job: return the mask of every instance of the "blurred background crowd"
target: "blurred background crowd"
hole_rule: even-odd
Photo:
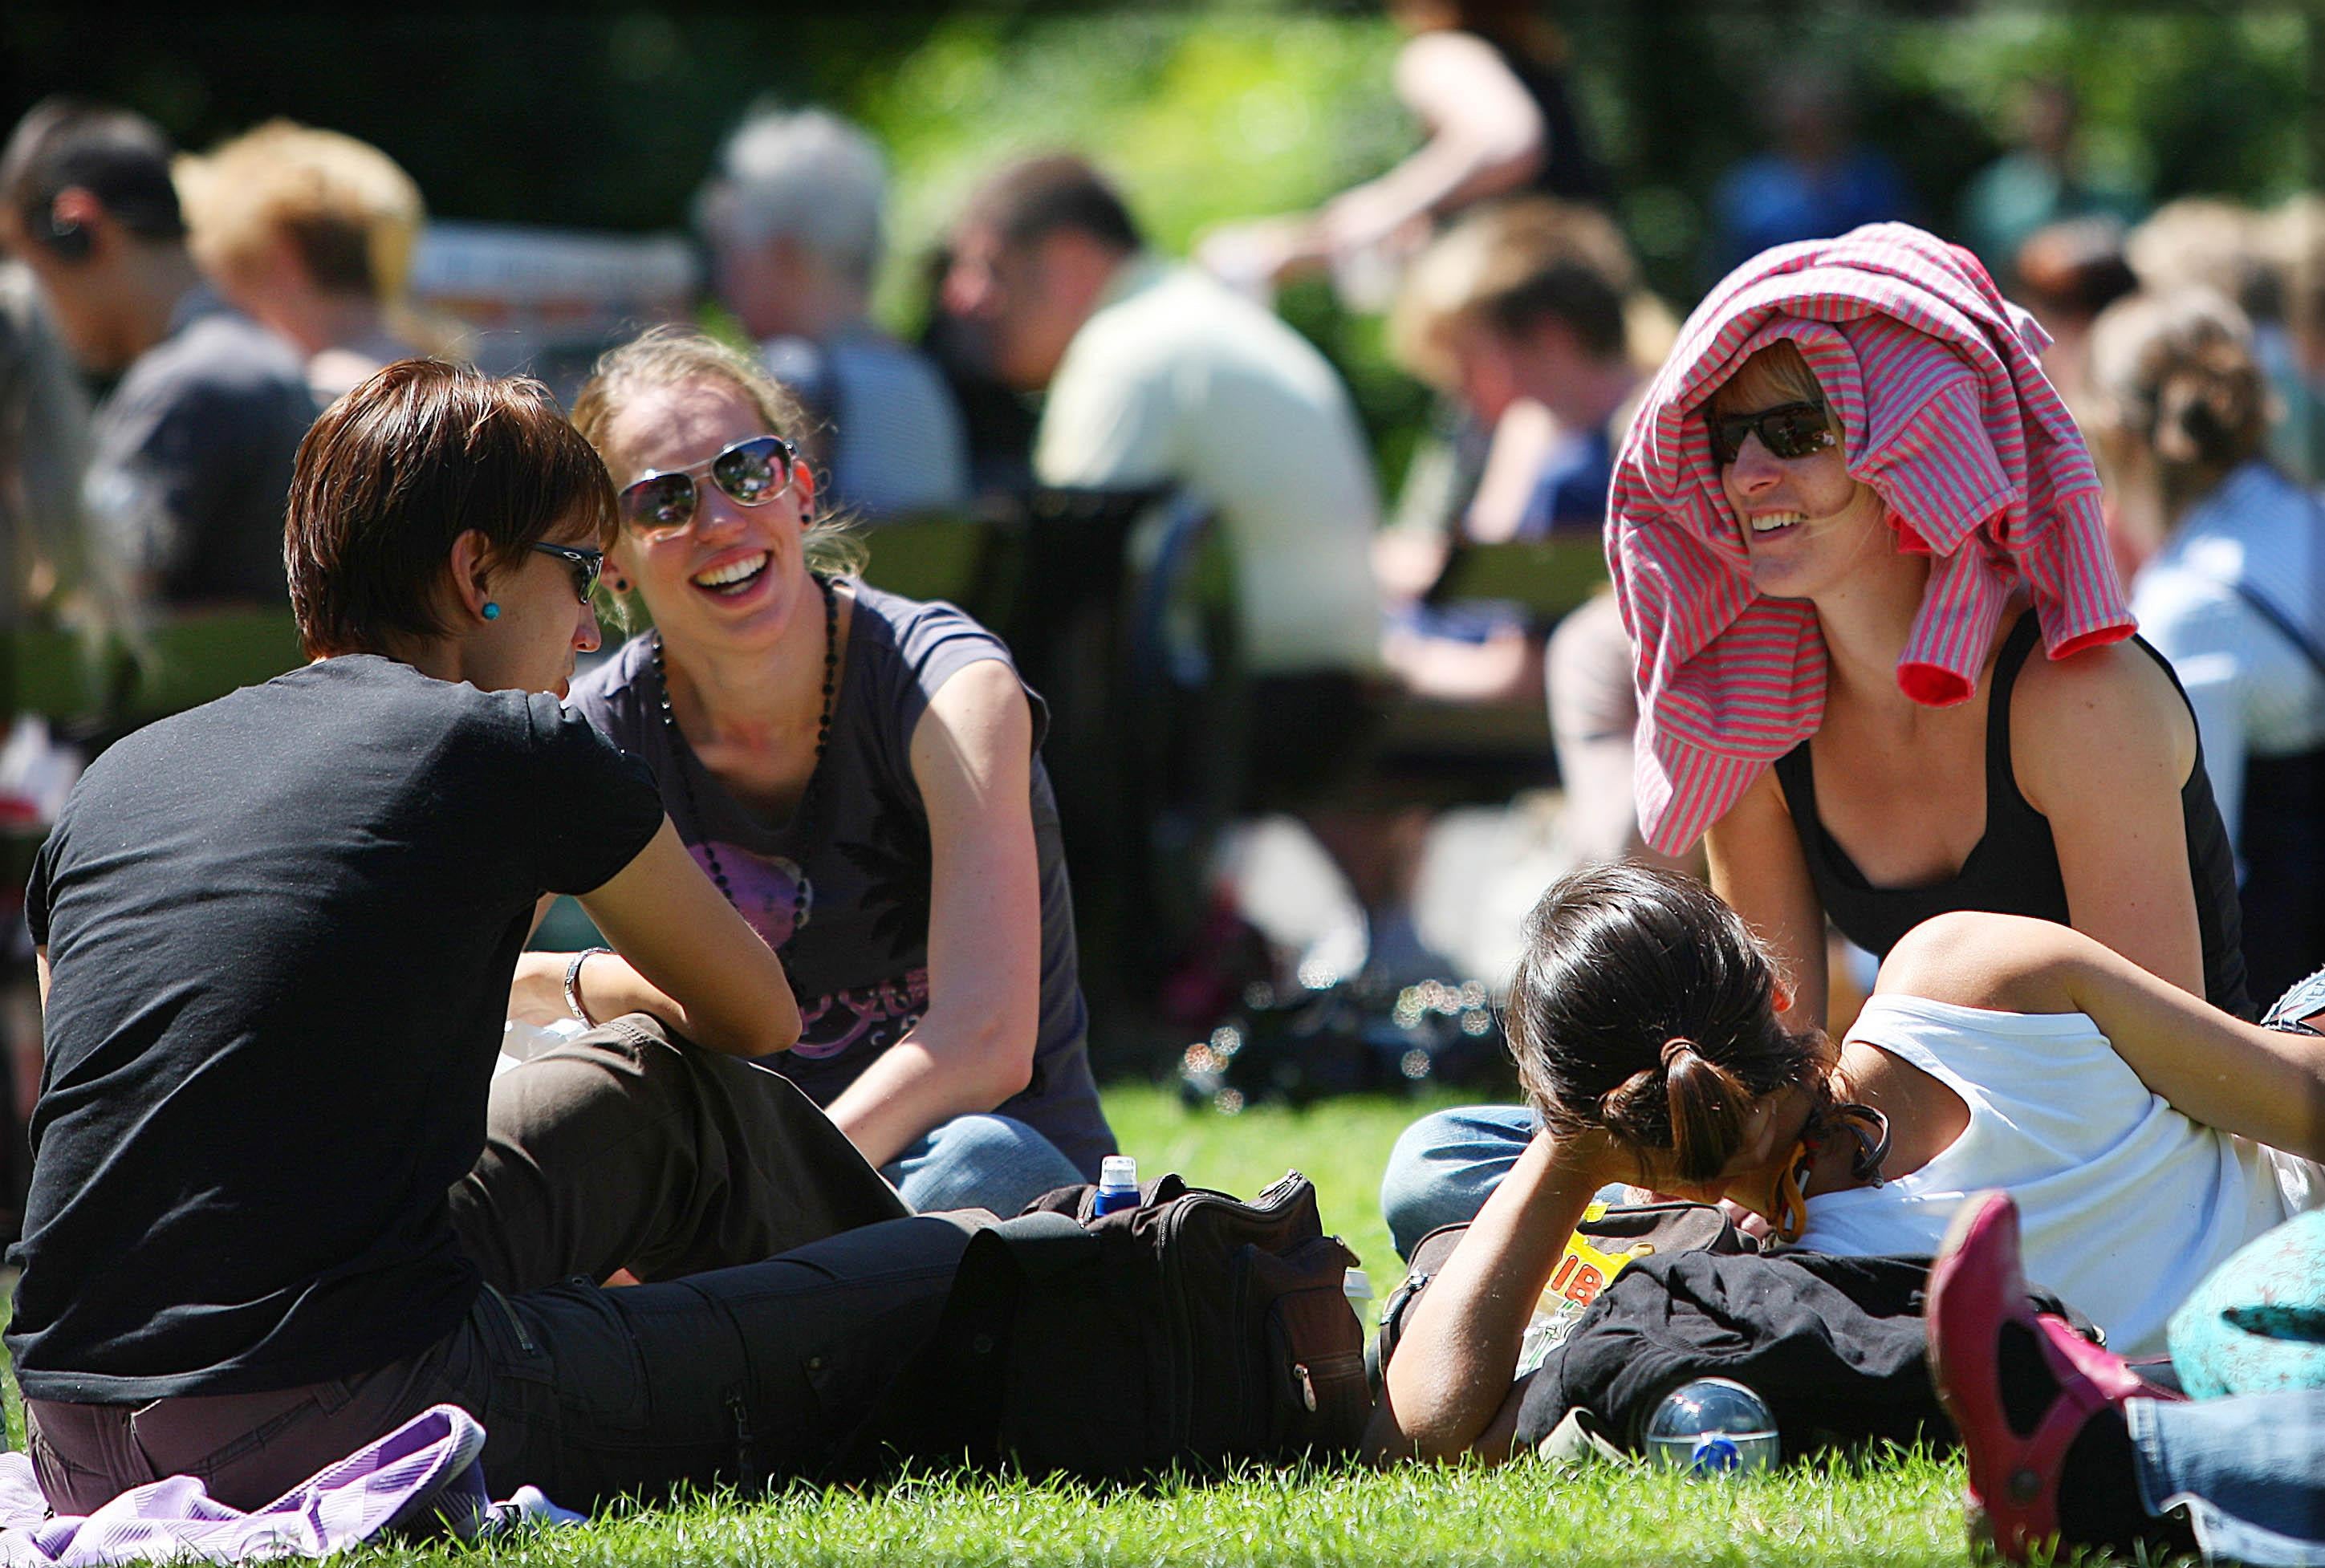
[[[1968,246],[2055,339],[2044,365],[2093,437],[2111,487],[2117,559],[2153,641],[2222,613],[2255,618],[2236,657],[2191,632],[2183,668],[2231,836],[2260,835],[2308,905],[2325,866],[2316,822],[2243,802],[2313,798],[2325,726],[2317,482],[2325,476],[2325,199],[2318,190],[2324,23],[2296,5],[1487,3],[953,5],[907,0],[874,8],[425,12],[363,21],[264,11],[143,19],[20,6],[0,18],[0,114],[16,126],[0,165],[0,625],[17,725],[0,760],[0,808],[28,847],[84,756],[128,726],[289,663],[278,535],[292,449],[315,412],[382,362],[430,352],[574,386],[602,348],[654,320],[690,320],[759,353],[814,414],[827,492],[865,531],[874,582],[963,604],[1005,635],[1056,713],[1051,738],[1102,1062],[1194,1038],[1193,1077],[1217,1083],[1263,1027],[1373,1038],[1345,1072],[1422,1077],[1487,1033],[1481,1001],[1513,954],[1519,914],[1560,869],[1644,850],[1630,803],[1631,663],[1598,559],[1607,477],[1630,413],[1689,308],[1728,268],[1767,246],[1898,218]],[[21,985],[12,1030],[20,1106],[38,1047]]]

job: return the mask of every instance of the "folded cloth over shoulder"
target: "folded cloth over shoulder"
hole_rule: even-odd
[[[1759,597],[1750,577],[1742,524],[1725,497],[1700,408],[1746,357],[1780,338],[1792,339],[1817,376],[1842,428],[1846,468],[1883,498],[1901,549],[1931,556],[1930,582],[1896,672],[1902,690],[1937,707],[1968,700],[2011,595],[2030,592],[2051,658],[2127,636],[2135,626],[2105,546],[2099,484],[2088,449],[2035,357],[2050,339],[2025,312],[2004,301],[1975,257],[1913,227],[1892,223],[1769,250],[1728,276],[1693,312],[1644,401],[1616,468],[1605,537],[1613,585],[1635,654],[1641,716],[1635,765],[1640,822],[1650,843],[1672,854],[1692,846],[1770,764],[1821,724],[1826,657],[1811,604]]]
[[[193,1559],[221,1563],[329,1555],[396,1530],[446,1531],[466,1540],[523,1522],[578,1523],[582,1516],[554,1507],[537,1489],[525,1486],[507,1503],[489,1502],[479,1461],[486,1439],[483,1427],[456,1406],[436,1406],[320,1472],[264,1508],[246,1513],[217,1502],[193,1477],[176,1476],[133,1489],[87,1517],[51,1517],[25,1454],[0,1454],[0,1563],[12,1568],[56,1568]]]

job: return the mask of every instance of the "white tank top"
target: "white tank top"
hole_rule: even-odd
[[[2125,1356],[2163,1355],[2168,1316],[2213,1268],[2237,1249],[2301,1210],[2325,1204],[2325,1168],[2192,1121],[2148,1089],[2086,1014],[2007,1014],[1893,994],[1870,999],[1848,1034],[1930,1074],[1962,1098],[1970,1114],[1965,1132],[1920,1170],[1881,1185],[1811,1197],[1802,1248],[1846,1255],[1933,1254],[1962,1201],[1987,1188],[2006,1188],[2019,1205],[2026,1277],[2079,1308],[2107,1331],[2110,1347]]]

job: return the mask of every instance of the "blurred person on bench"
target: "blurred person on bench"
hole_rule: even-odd
[[[885,175],[881,152],[866,132],[826,112],[764,110],[752,114],[725,142],[716,171],[695,199],[696,226],[709,246],[717,296],[760,346],[768,368],[806,406],[812,424],[804,431],[829,477],[824,503],[869,518],[959,509],[969,499],[968,457],[961,418],[940,373],[926,357],[880,331],[868,314],[882,254]]]
[[[1124,489],[1172,486],[1216,515],[1233,563],[1242,662],[1249,673],[1244,811],[1298,812],[1348,873],[1370,922],[1374,959],[1414,948],[1404,894],[1364,813],[1336,813],[1327,804],[1362,762],[1376,728],[1381,612],[1368,557],[1380,511],[1371,466],[1350,396],[1325,357],[1283,320],[1201,273],[1152,254],[1118,192],[1082,158],[1060,154],[1032,158],[1000,170],[974,194],[955,227],[947,303],[983,331],[996,371],[1024,392],[1047,391],[1033,459],[1036,479],[1047,485]]]
[[[0,154],[0,242],[34,274],[59,333],[87,372],[111,385],[96,409],[87,496],[102,559],[134,600],[172,607],[281,605],[285,592],[280,528],[294,451],[316,412],[301,364],[288,344],[227,306],[203,281],[191,255],[171,171],[171,147],[160,129],[129,110],[55,97],[29,110]]]
[[[795,1044],[801,1016],[781,961],[690,858],[644,768],[559,703],[578,655],[600,640],[589,595],[616,522],[606,469],[542,386],[418,359],[387,366],[332,406],[301,449],[283,540],[307,666],[131,733],[87,771],[37,860],[26,911],[39,951],[46,1060],[8,1351],[26,1400],[28,1444],[41,1488],[58,1512],[88,1514],[129,1488],[190,1474],[225,1505],[249,1510],[434,1404],[459,1405],[486,1426],[485,1475],[496,1494],[532,1482],[570,1508],[679,1485],[752,1484],[812,1471],[839,1447],[907,1344],[930,1328],[969,1232],[950,1220],[908,1218],[894,1193],[803,1096],[746,1062]],[[607,1025],[494,1079],[505,1015],[529,1000],[517,953],[547,892],[578,895],[614,947],[561,976],[566,998]],[[648,1285],[610,1292],[595,1284],[625,1267]]]
[[[619,486],[621,528],[608,561],[615,589],[641,600],[653,625],[582,679],[572,700],[615,744],[648,764],[678,833],[721,893],[785,964],[804,1014],[799,1042],[769,1066],[807,1092],[917,1211],[979,1207],[1012,1214],[1040,1193],[1095,1176],[1114,1146],[1089,1067],[1071,904],[1053,796],[1039,752],[1048,710],[1023,683],[1002,642],[953,607],[900,598],[860,580],[844,533],[821,518],[812,473],[796,450],[802,413],[755,361],[693,333],[662,329],[611,351],[577,397],[573,414]],[[533,953],[519,961],[536,1020],[564,1015],[561,976],[597,972],[588,954]]]
[[[1639,349],[1667,350],[1672,322],[1658,302],[1640,290],[1635,263],[1617,229],[1597,210],[1543,201],[1507,202],[1460,221],[1417,261],[1391,320],[1392,339],[1405,365],[1454,395],[1496,439],[1463,534],[1469,541],[1566,539],[1595,547],[1601,531],[1615,457],[1647,376]],[[1433,626],[1432,605],[1410,603],[1394,616],[1385,653],[1392,669],[1419,695],[1501,700],[1539,690],[1546,664],[1551,727],[1564,802],[1561,837],[1582,865],[1645,854],[1632,793],[1632,736],[1637,722],[1627,640],[1610,594],[1600,592],[1559,619],[1544,654],[1528,628],[1505,619],[1485,632]],[[1379,555],[1385,589],[1394,596],[1447,557],[1445,543],[1384,532]]]
[[[344,135],[277,118],[220,144],[205,155],[181,154],[174,166],[194,255],[222,294],[247,314],[289,340],[305,356],[310,387],[319,404],[327,404],[388,362],[449,348],[451,333],[416,316],[406,299],[412,259],[426,217],[421,193],[409,175],[379,149]]]

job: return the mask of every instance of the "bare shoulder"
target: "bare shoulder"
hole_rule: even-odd
[[[2031,803],[2047,812],[2102,780],[2126,785],[2153,781],[2178,789],[2194,765],[2195,733],[2192,717],[2162,664],[2128,641],[2081,651],[2061,660],[2030,658],[2013,691],[2010,746],[2015,770]]]
[[[1394,84],[1401,98],[1426,115],[1456,115],[1482,102],[1500,107],[1532,107],[1533,101],[1501,55],[1479,36],[1462,31],[1446,28],[1417,33],[1401,49],[1394,68]]]
[[[2193,728],[2186,707],[2161,663],[2128,641],[2079,651],[2064,659],[2030,658],[2019,677],[2013,694],[2013,739],[2017,738],[2021,713],[2043,731],[2065,730],[2092,739],[2120,731],[2147,736],[2170,728]]]
[[[1016,671],[999,658],[986,658],[963,665],[944,680],[914,728],[911,745],[913,768],[925,792],[933,779],[947,776],[988,776],[997,766],[1018,770],[1029,765],[1033,735],[1031,708]]]
[[[1874,995],[1909,996],[1960,1006],[2031,1014],[2075,1011],[2066,981],[2070,966],[2098,946],[2091,939],[2069,927],[2029,917],[1971,911],[1955,911],[1935,916],[1909,931],[1883,960]]]

